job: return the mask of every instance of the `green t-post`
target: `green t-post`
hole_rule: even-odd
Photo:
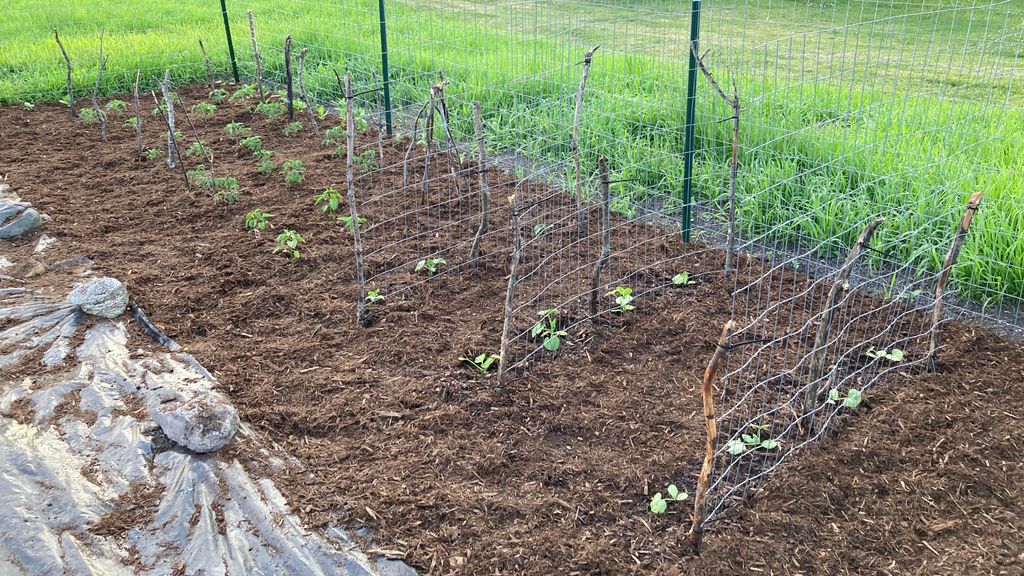
[[[688,78],[685,125],[684,177],[683,188],[683,211],[681,224],[683,241],[687,242],[691,241],[693,193],[693,168],[695,149],[695,128],[697,77],[698,70],[696,54],[699,48],[701,0],[693,0],[691,11],[691,31]]]
[[[232,37],[230,29],[229,20],[226,4],[226,0],[221,0],[222,15],[225,29],[231,64],[233,77],[236,84],[240,82]]]

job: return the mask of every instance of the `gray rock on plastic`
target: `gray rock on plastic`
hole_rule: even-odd
[[[7,239],[16,237],[41,227],[43,223],[43,218],[41,214],[33,208],[27,208],[9,222],[0,227],[0,239]]]
[[[126,309],[128,305],[128,295],[127,290],[121,282],[113,278],[103,277],[76,286],[68,296],[67,301],[80,307],[83,312],[104,318],[115,318],[121,315]]]
[[[209,396],[197,396],[186,402],[174,403],[168,407],[162,407],[152,411],[153,419],[170,440],[197,453],[207,453],[219,450],[231,442],[240,424],[236,409],[222,398],[213,398]],[[210,394],[215,397],[220,395]]]

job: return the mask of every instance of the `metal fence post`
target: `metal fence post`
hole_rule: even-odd
[[[697,57],[699,46],[701,0],[693,0],[691,11],[691,30],[685,125],[684,177],[683,190],[682,236],[684,242],[689,242],[691,238],[692,218],[692,204],[693,166],[695,150],[695,128],[697,77],[698,72]]]
[[[240,81],[230,28],[228,14],[226,4],[226,0],[221,0],[222,14],[226,35],[232,69],[232,72],[235,83],[239,83]]]
[[[384,106],[386,130],[388,136],[393,137],[392,110],[390,88],[389,65],[389,55],[387,41],[387,32],[386,21],[385,0],[379,0],[380,35],[381,43],[382,74],[383,80]]]

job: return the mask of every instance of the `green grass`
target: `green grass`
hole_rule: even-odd
[[[961,293],[981,303],[1018,305],[1024,293],[1024,177],[1017,166],[1024,157],[1024,83],[1019,82],[1022,9],[1013,4],[969,11],[957,0],[929,0],[919,3],[877,1],[724,0],[706,3],[702,29],[711,64],[725,85],[735,79],[744,102],[743,151],[738,208],[743,233],[821,245],[822,255],[840,257],[865,221],[880,213],[889,219],[876,236],[879,249],[926,271],[937,270],[968,193],[984,189],[985,203],[953,277]],[[388,9],[395,105],[415,106],[440,71],[453,82],[448,90],[457,135],[471,135],[470,101],[484,102],[488,140],[495,148],[516,151],[566,170],[573,102],[583,51],[600,43],[586,99],[581,145],[589,174],[599,154],[610,157],[620,212],[657,197],[667,210],[678,208],[682,179],[683,119],[689,3],[663,0],[550,1],[534,5],[480,0],[389,0]],[[140,69],[146,86],[168,66],[180,83],[206,80],[197,40],[203,38],[220,78],[230,73],[219,5],[215,0],[59,1],[9,0],[0,27],[0,104],[64,98],[64,69],[50,31],[57,26],[76,65],[75,83],[82,98],[95,79],[97,39],[102,28],[110,61],[103,92],[125,92]],[[307,83],[317,98],[337,99],[334,71],[352,70],[358,93],[372,86],[379,61],[377,2],[370,0],[331,2],[266,0],[227,1],[240,69],[247,78],[253,74],[245,8],[254,9],[269,78],[282,78],[281,46],[285,35],[293,34],[297,47],[310,46]],[[700,79],[697,180],[698,201],[720,205],[728,174],[729,113]]]

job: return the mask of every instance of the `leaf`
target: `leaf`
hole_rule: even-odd
[[[900,362],[904,360],[905,356],[904,352],[898,348],[894,348],[888,356],[889,359],[894,362]]]
[[[650,503],[650,511],[655,514],[661,514],[667,511],[667,501],[663,499],[661,492],[655,494]]]
[[[543,347],[547,350],[551,352],[557,351],[560,346],[560,337],[556,334],[554,334],[544,340]]]
[[[760,443],[760,438],[754,435],[742,434],[741,438],[744,444],[751,445],[756,445]]]
[[[420,260],[415,267],[415,271],[418,272],[424,269],[427,265],[425,260]]]
[[[833,405],[837,403],[839,399],[839,394],[838,389],[834,389],[834,388],[829,391],[828,398],[826,401],[827,404]]]
[[[775,450],[778,446],[778,442],[772,439],[768,439],[761,442],[760,447],[767,450]]]
[[[739,440],[733,439],[726,444],[727,452],[731,455],[737,456],[743,453],[746,449],[745,444]]]
[[[863,398],[863,394],[860,390],[854,389],[850,389],[846,398],[844,401],[844,406],[851,409],[856,409],[861,403]]]
[[[486,357],[486,353],[477,356],[473,361],[477,364],[481,364],[485,361]]]
[[[676,485],[670,484],[667,488],[667,492],[671,499],[676,499],[680,493]]]
[[[531,328],[530,334],[531,338],[536,338],[544,330],[544,326],[539,322]]]

